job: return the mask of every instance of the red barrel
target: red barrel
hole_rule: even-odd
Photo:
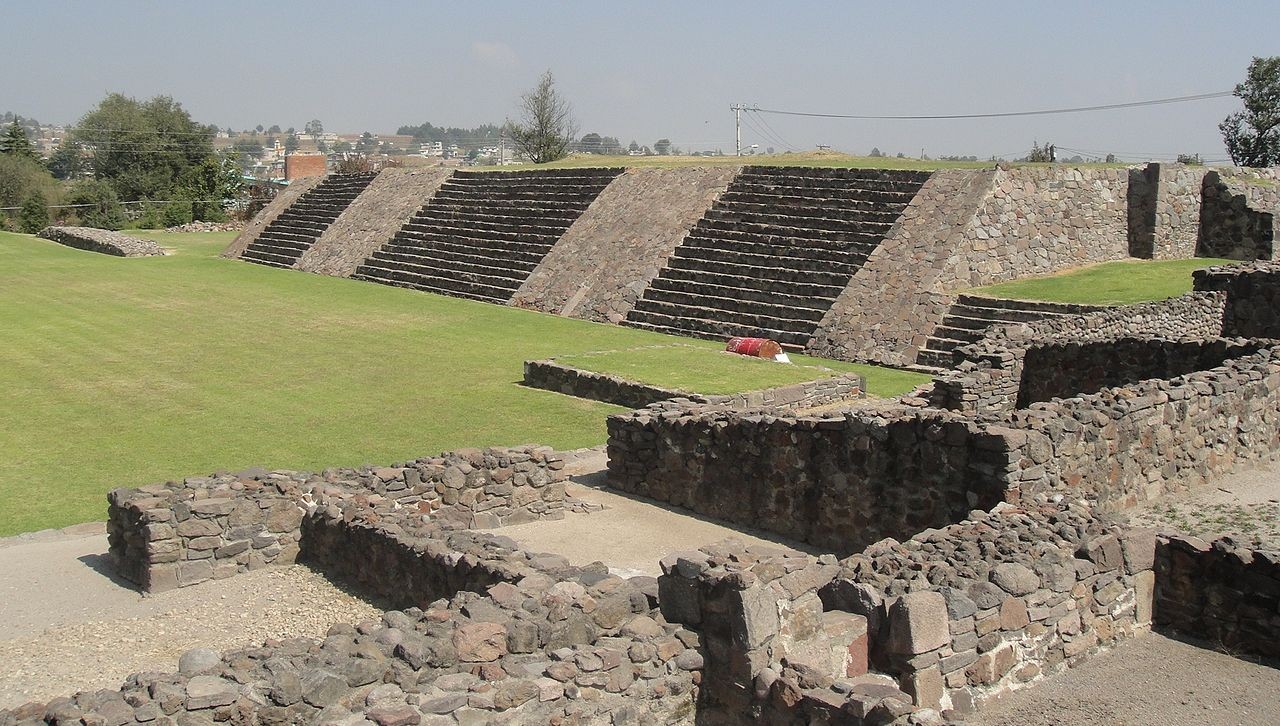
[[[766,338],[738,337],[729,338],[725,351],[748,356],[766,358],[773,358],[782,352],[781,346],[776,342]]]

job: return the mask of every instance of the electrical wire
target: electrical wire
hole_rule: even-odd
[[[869,120],[951,120],[1033,116],[1111,110],[1197,101],[1230,96],[1235,94],[1231,91],[1217,92],[1131,102],[1044,110],[964,114],[906,115],[873,115],[822,113],[792,111],[754,107],[747,109],[755,112],[782,115],[829,118]]]

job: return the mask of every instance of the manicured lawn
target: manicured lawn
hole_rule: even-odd
[[[564,449],[592,445],[605,440],[604,416],[618,408],[519,385],[524,359],[689,342],[678,338],[347,280],[267,268],[216,257],[234,235],[129,232],[156,239],[175,253],[162,258],[123,259],[73,249],[28,236],[0,233],[0,535],[103,518],[108,489],[253,466],[306,469],[398,461],[460,447],[540,442]]]
[[[1236,261],[1210,258],[1152,261],[1148,260],[1132,260],[1103,263],[1055,275],[1014,281],[976,289],[971,292],[1000,298],[1101,305],[1125,305],[1176,297],[1192,290],[1192,271],[1213,265],[1230,264]]]
[[[834,376],[847,371],[866,375],[869,394],[886,397],[901,395],[930,380],[929,376],[898,370],[808,357],[790,354],[791,365],[723,352],[714,342],[703,345],[690,344],[557,356],[558,362],[586,370],[605,373],[662,387],[706,394],[723,394],[785,385]]]

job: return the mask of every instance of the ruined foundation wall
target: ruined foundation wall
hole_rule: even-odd
[[[1204,176],[1202,193],[1205,201],[1197,256],[1247,260],[1275,260],[1278,251],[1275,242],[1280,224],[1280,186],[1272,179],[1259,179],[1254,172],[1242,172],[1234,173],[1213,171]]]
[[[1280,339],[1280,265],[1263,262],[1249,264],[1213,267],[1193,272],[1196,290],[1225,296],[1221,327],[1222,335],[1255,338]]]
[[[1272,549],[1256,549],[1224,537],[1208,543],[1193,537],[1161,537],[1156,550],[1155,623],[1160,626],[1206,642],[1212,647],[1280,659],[1280,553]]]
[[[324,181],[325,177],[309,177],[295,180],[285,187],[278,190],[274,199],[254,217],[220,255],[229,258],[238,258],[275,219],[303,195]]]
[[[742,168],[736,166],[672,169],[630,169],[610,183],[558,241],[513,297],[511,304],[562,315],[601,322],[620,323],[681,241]]]
[[[363,261],[393,237],[431,197],[452,172],[446,169],[387,168],[382,170],[378,175],[324,232],[299,259],[297,266],[299,270],[341,277],[350,276]]]

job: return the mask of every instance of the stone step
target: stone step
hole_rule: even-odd
[[[944,323],[935,328],[932,337],[949,339],[961,341],[966,343],[975,342],[981,339],[986,328],[968,328],[951,326]]]
[[[278,216],[268,227],[287,227],[302,230],[312,230],[317,231],[325,229],[333,222],[329,219],[322,219],[297,215],[291,215],[286,212]]]
[[[816,206],[796,204],[780,204],[772,201],[758,202],[751,202],[734,199],[726,199],[723,194],[717,201],[714,208],[734,213],[740,213],[752,216],[769,215],[803,219],[832,219],[844,221],[852,220],[883,223],[891,226],[898,219],[899,213],[886,210],[884,205],[862,202],[845,205],[834,205]]]
[[[551,190],[503,189],[478,189],[472,190],[442,186],[432,197],[433,202],[456,202],[466,204],[481,202],[486,203],[510,201],[515,202],[526,202],[532,205],[549,202],[559,205],[584,209],[598,196],[598,192],[594,190],[583,192],[555,189]]]
[[[936,367],[942,369],[952,369],[955,365],[954,354],[949,350],[934,350],[926,348],[918,351],[916,359],[916,364],[922,366]]]
[[[811,336],[811,331],[807,333],[760,326],[740,325],[709,319],[690,317],[675,317],[658,313],[633,310],[628,315],[625,323],[638,327],[646,327],[673,334],[722,340],[737,336],[770,338],[786,346],[801,348],[806,345]]]
[[[848,179],[791,175],[783,176],[766,175],[744,172],[733,181],[735,186],[740,183],[786,190],[802,189],[811,190],[857,190],[887,192],[914,195],[922,184],[918,182],[892,179]]]
[[[915,195],[916,191],[889,191],[872,189],[848,188],[779,187],[773,184],[737,180],[725,191],[784,198],[810,198],[815,206],[856,202],[869,202],[888,205],[893,209],[904,208]]]
[[[948,312],[948,316],[953,316],[985,320],[993,322],[1029,322],[1052,317],[1066,317],[1066,313],[1045,312],[1011,307],[1006,308],[984,307],[956,303],[951,306]]]
[[[530,251],[495,245],[473,244],[471,240],[446,241],[442,240],[426,241],[396,237],[382,249],[408,254],[429,254],[450,259],[456,255],[465,258],[480,258],[501,262],[509,260],[536,266],[546,254],[546,247]]]
[[[449,227],[433,224],[422,224],[412,221],[401,227],[400,233],[412,233],[428,238],[433,235],[446,235],[459,238],[490,239],[550,246],[556,242],[562,233],[551,234],[528,230],[515,232],[490,229],[479,229],[465,226]]]
[[[705,232],[695,231],[685,238],[679,248],[723,250],[766,256],[775,256],[810,259],[819,261],[864,260],[874,249],[876,245],[866,242],[823,242],[821,246],[815,246],[787,241],[768,243],[740,239],[743,235],[739,234],[732,237],[707,236]]]
[[[939,351],[944,351],[949,352],[961,346],[969,344],[974,341],[959,340],[950,338],[932,336],[927,339],[925,347]]]
[[[749,165],[743,168],[742,173],[755,177],[790,177],[846,179],[851,180],[870,179],[893,180],[923,184],[933,173],[924,171],[843,167],[806,167]]]
[[[525,280],[536,265],[513,263],[512,261],[473,256],[468,260],[457,259],[457,254],[450,258],[429,253],[421,254],[411,254],[383,249],[375,252],[364,263],[368,265],[432,275],[437,272],[448,274],[455,272],[515,280],[520,284]]]
[[[534,169],[494,171],[459,170],[454,172],[450,179],[467,183],[502,183],[514,180],[536,179],[543,180],[569,179],[574,180],[599,180],[605,183],[625,172],[625,167],[582,167],[570,169]]]
[[[578,216],[589,204],[559,200],[551,200],[539,198],[523,199],[497,199],[485,196],[478,196],[464,200],[433,196],[428,206],[443,208],[472,208],[489,211],[498,214],[531,214],[547,216]]]
[[[668,277],[660,277],[653,280],[645,292],[645,296],[653,295],[657,300],[666,297],[683,295],[704,296],[725,300],[738,300],[767,303],[790,307],[825,310],[829,308],[832,302],[831,297],[792,295],[772,290],[737,287],[709,284],[703,281],[696,282]]]
[[[691,232],[710,237],[720,237],[777,244],[782,243],[810,246],[829,246],[833,243],[862,243],[876,245],[883,239],[883,235],[875,233],[787,228],[770,225],[709,219],[705,216],[695,224]]]
[[[667,268],[673,270],[687,270],[739,277],[752,281],[799,282],[834,287],[842,289],[847,284],[852,272],[824,272],[808,270],[799,270],[781,265],[764,266],[677,256],[668,259]],[[782,262],[775,257],[775,262]]]
[[[708,271],[673,268],[669,267],[660,272],[660,278],[734,288],[759,290],[803,297],[812,297],[833,300],[843,291],[845,285],[824,285],[795,281],[782,281],[750,278],[734,275],[716,274]]]
[[[255,249],[251,248],[246,250],[240,257],[244,260],[276,267],[288,268],[292,266],[296,260],[296,256],[281,255],[266,249]]]
[[[481,197],[485,197],[495,193],[508,192],[529,192],[589,195],[596,196],[608,184],[600,183],[581,183],[574,181],[568,181],[553,183],[537,180],[513,180],[497,184],[459,183],[451,179],[442,184],[441,189]]]
[[[768,266],[778,266],[793,270],[843,273],[851,276],[862,263],[863,257],[854,255],[841,255],[839,259],[816,259],[809,257],[797,257],[784,254],[761,254],[731,249],[682,245],[675,249],[674,257],[725,262],[743,265]]]
[[[459,250],[484,250],[488,254],[517,256],[523,259],[527,256],[535,256],[540,260],[552,246],[553,241],[534,241],[499,239],[493,236],[480,233],[468,235],[466,230],[434,230],[430,232],[423,232],[401,229],[390,242],[407,247],[433,248],[440,247]]]
[[[265,233],[257,238],[248,248],[262,248],[264,247],[284,251],[286,250],[299,255],[310,247],[310,242],[306,242],[293,239],[281,239],[269,236]]]
[[[731,188],[720,195],[716,200],[719,204],[736,206],[749,205],[753,208],[772,208],[780,210],[806,210],[813,209],[827,211],[838,208],[843,213],[884,213],[888,205],[881,202],[865,200],[839,200],[817,197],[775,194],[760,194],[749,192],[735,191]]]
[[[640,303],[657,303],[692,308],[701,308],[731,312],[740,312],[779,318],[789,318],[814,322],[820,322],[829,305],[819,307],[795,305],[777,301],[778,296],[769,301],[748,300],[734,297],[719,297],[698,292],[681,292],[649,289]]]
[[[989,319],[975,318],[966,317],[948,312],[942,320],[941,325],[948,328],[962,329],[980,331],[985,330],[997,322]]]
[[[777,330],[790,332],[811,334],[821,316],[817,320],[791,317],[788,312],[787,317],[780,317],[763,312],[726,310],[722,308],[708,308],[683,305],[648,299],[638,301],[632,312],[664,315],[672,318],[708,320],[718,323],[744,327]]]
[[[1033,311],[1049,314],[1066,315],[1081,314],[1108,309],[1108,306],[1088,305],[1024,300],[1004,299],[966,294],[962,294],[957,297],[956,304],[973,307],[992,308],[1025,311]]]
[[[529,230],[538,233],[558,236],[571,225],[576,218],[552,218],[499,216],[487,215],[471,211],[443,210],[433,207],[415,214],[413,223],[420,225],[436,225],[446,227],[466,227],[474,229],[491,229],[501,231],[516,231]]]
[[[840,219],[825,217],[799,217],[777,214],[758,214],[747,212],[741,212],[736,209],[714,207],[705,213],[703,219],[766,226],[786,230],[796,229],[805,230],[813,230],[821,234],[831,231],[838,232],[850,232],[883,236],[892,226],[892,222],[866,221],[858,219]]]
[[[457,297],[462,297],[501,304],[505,304],[518,287],[489,284],[488,280],[470,279],[461,275],[451,276],[422,274],[401,270],[365,265],[361,265],[352,278],[388,284]]]
[[[267,239],[283,242],[289,242],[298,245],[306,246],[312,243],[317,235],[306,233],[293,231],[287,228],[277,228],[267,227],[259,236],[255,241]]]

